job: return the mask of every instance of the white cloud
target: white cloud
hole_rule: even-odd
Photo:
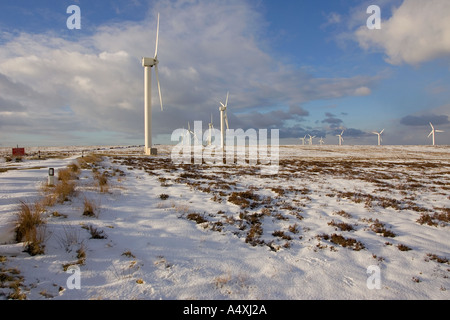
[[[448,16],[450,11],[450,1],[446,0],[405,0],[398,8],[394,10],[392,16],[387,20],[383,20],[383,12],[382,15],[382,21],[381,30],[369,30],[365,27],[359,28],[356,32],[357,40],[362,48],[366,49],[375,48],[381,48],[387,56],[387,62],[396,65],[404,63],[415,65],[438,58],[446,57],[450,57],[450,20]]]
[[[371,94],[371,89],[367,87],[360,87],[355,90],[355,96],[366,96]]]

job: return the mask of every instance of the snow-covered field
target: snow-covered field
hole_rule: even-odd
[[[35,300],[46,299],[266,299],[450,299],[450,147],[412,146],[280,146],[279,173],[273,176],[259,175],[259,166],[217,165],[175,165],[171,160],[169,146],[158,146],[158,156],[143,156],[139,147],[101,147],[31,148],[22,162],[7,161],[10,149],[0,149],[0,299],[17,297]],[[24,252],[25,244],[15,242],[15,222],[21,203],[32,205],[42,200],[51,189],[46,187],[49,168],[64,169],[74,163],[81,167],[73,181],[76,193],[60,203],[45,206],[43,213],[45,223],[39,227],[43,240],[43,253],[34,255]],[[102,156],[99,162],[79,162],[82,153],[86,158],[92,151]],[[94,206],[92,215],[83,215],[85,199]]]

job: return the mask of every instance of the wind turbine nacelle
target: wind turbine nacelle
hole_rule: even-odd
[[[156,60],[153,58],[148,58],[144,57],[143,59],[142,57],[142,66],[145,67],[152,67],[156,64]]]

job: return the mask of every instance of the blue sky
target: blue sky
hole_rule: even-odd
[[[450,1],[442,0],[378,0],[364,1],[342,0],[298,1],[248,0],[96,1],[22,1],[1,0],[0,9],[0,146],[14,146],[144,144],[143,71],[139,61],[142,56],[152,56],[154,51],[157,13],[161,15],[159,58],[159,68],[165,112],[153,107],[153,143],[170,143],[170,134],[177,128],[187,127],[188,122],[203,120],[205,131],[213,114],[215,128],[219,127],[219,104],[230,90],[228,114],[231,128],[280,129],[281,144],[299,144],[299,137],[309,134],[324,138],[326,144],[338,144],[337,135],[344,129],[345,144],[376,144],[377,138],[372,132],[384,129],[383,144],[429,144],[430,120],[437,128],[446,131],[437,136],[437,144],[450,144],[450,23],[448,17]],[[381,7],[381,30],[369,30],[365,24],[370,15],[365,11],[370,4]],[[68,30],[66,8],[77,4],[81,10],[81,30]],[[153,104],[158,102],[154,85]]]

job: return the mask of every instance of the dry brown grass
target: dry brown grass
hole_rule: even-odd
[[[82,169],[91,169],[95,166],[101,161],[102,161],[102,156],[95,154],[89,154],[77,159],[77,161],[79,165]]]
[[[326,240],[343,247],[348,247],[354,250],[355,251],[359,251],[365,248],[365,247],[361,242],[356,240],[352,238],[346,238],[341,235],[336,234],[332,234],[331,236],[327,234],[323,234],[318,236],[321,239]]]
[[[92,200],[85,197],[83,203],[83,216],[94,217],[98,217],[98,206],[96,202]]]
[[[194,221],[198,224],[204,223],[209,221],[205,219],[203,215],[196,213],[191,213],[186,216],[187,219]]]
[[[450,223],[450,212],[447,210],[442,213],[438,213],[436,212],[432,215],[426,213],[422,213],[421,217],[416,221],[420,224],[426,224],[430,226],[436,226],[440,225],[444,226]]]
[[[95,172],[94,175],[94,177],[96,180],[100,190],[100,192],[105,193],[109,191],[108,178],[109,174],[106,172],[104,172],[101,174],[97,172]]]
[[[24,278],[20,275],[20,271],[16,268],[8,268],[3,266],[4,261],[6,263],[6,257],[0,255],[0,263],[2,263],[0,267],[0,287],[4,293],[2,294],[6,295],[6,299],[11,300],[26,300],[26,294],[21,291],[21,287],[23,286],[23,282]],[[10,289],[12,291],[7,294],[3,291],[6,289]]]
[[[28,204],[24,202],[21,202],[17,216],[16,227],[15,231],[16,235],[16,241],[25,243],[26,247],[25,251],[31,255],[44,254],[44,243],[46,239],[46,232],[45,228],[41,227],[45,223],[41,216],[45,209],[37,202],[33,204]]]
[[[337,222],[333,220],[327,224],[336,228],[336,230],[338,229],[342,231],[352,231],[354,230],[353,226],[347,223],[341,222]]]
[[[62,204],[66,201],[70,201],[71,197],[75,196],[76,190],[76,186],[75,182],[71,181],[61,181],[60,183],[56,184],[53,190],[55,198],[57,202]]]
[[[58,180],[64,182],[66,182],[72,180],[76,177],[76,171],[74,171],[74,169],[70,167],[66,167],[68,168],[59,169],[57,172]]]

